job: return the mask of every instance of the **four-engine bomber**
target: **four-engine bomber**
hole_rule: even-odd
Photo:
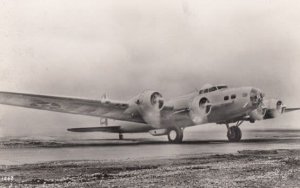
[[[123,133],[133,133],[148,132],[155,136],[167,135],[170,142],[175,143],[180,143],[183,139],[183,130],[187,127],[209,123],[223,124],[227,126],[227,136],[229,141],[236,142],[240,140],[242,136],[239,126],[245,121],[253,123],[258,120],[262,120],[274,118],[283,113],[300,109],[300,108],[287,108],[280,100],[274,99],[267,99],[261,90],[253,87],[244,87],[230,88],[225,85],[214,85],[205,84],[201,89],[183,96],[168,100],[165,100],[160,92],[147,90],[127,101],[116,101],[105,98],[99,100],[95,100],[64,97],[6,92],[0,92],[0,104],[17,106],[58,112],[100,117],[105,126],[97,127],[71,128],[67,131],[80,132],[107,132],[118,133],[120,139],[123,139]],[[120,126],[107,126],[107,119],[111,119],[125,121]]]

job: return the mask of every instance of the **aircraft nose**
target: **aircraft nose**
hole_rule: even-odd
[[[264,93],[260,90],[256,88],[252,88],[250,92],[250,100],[253,106],[260,106],[258,105],[262,104],[264,95]]]

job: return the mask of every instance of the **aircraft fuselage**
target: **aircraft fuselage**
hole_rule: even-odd
[[[256,109],[258,104],[253,102],[250,95],[257,95],[258,99],[261,94],[260,90],[250,87],[240,87],[238,88],[228,88],[199,94],[199,92],[195,92],[166,102],[166,105],[174,107],[173,113],[177,116],[163,116],[165,117],[162,124],[166,127],[176,124],[180,127],[185,127],[209,123],[225,123],[231,121],[236,118],[242,117],[247,115],[255,109]],[[199,102],[204,99],[207,100],[208,105],[201,109]],[[180,114],[180,110],[184,110],[185,109],[189,111],[189,114],[184,113]],[[255,91],[257,93],[252,93]],[[179,111],[179,113],[175,112]]]

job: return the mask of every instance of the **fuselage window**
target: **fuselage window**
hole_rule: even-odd
[[[225,100],[229,100],[229,96],[225,96],[224,99]]]
[[[243,97],[247,97],[249,95],[247,93],[243,93],[242,95]]]
[[[231,99],[235,99],[236,97],[236,95],[234,93],[232,96],[231,94]]]

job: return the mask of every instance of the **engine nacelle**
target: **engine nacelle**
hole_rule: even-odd
[[[162,96],[159,92],[151,91],[145,91],[139,95],[135,98],[134,102],[137,106],[137,109],[138,111],[142,116],[145,122],[146,122],[155,128],[159,128],[161,123],[161,117],[160,112],[164,106],[164,100]]]
[[[141,109],[152,109],[161,110],[163,108],[164,104],[164,100],[162,96],[159,92],[151,91],[144,91],[144,92],[140,94],[137,98],[135,102]]]
[[[265,119],[270,119],[275,118],[279,115],[283,113],[285,109],[285,107],[282,102],[281,100],[271,99],[269,100],[268,100],[264,102],[266,107],[266,112],[264,118]]]
[[[252,113],[251,111],[249,115],[250,117],[250,122],[252,122],[252,123],[256,121],[257,120],[263,120],[265,116],[266,112],[266,109],[261,107],[258,107],[258,108],[252,111]]]
[[[195,124],[200,124],[208,122],[207,116],[210,114],[211,110],[211,105],[208,98],[204,97],[198,96],[192,102],[190,106],[190,116],[192,120]]]

